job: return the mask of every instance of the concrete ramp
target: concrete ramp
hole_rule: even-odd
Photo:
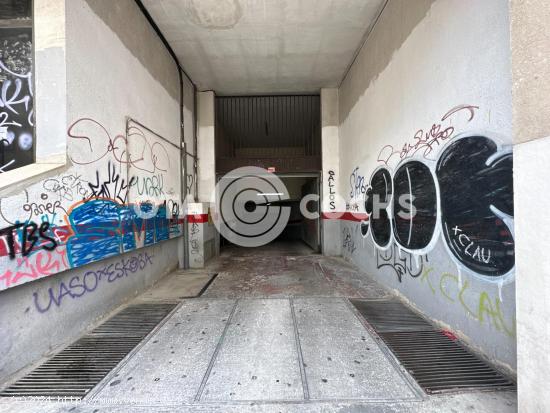
[[[130,403],[153,405],[173,404],[250,403],[328,401],[355,401],[370,402],[419,400],[419,394],[414,386],[380,347],[358,319],[345,298],[261,299],[231,300],[202,298],[184,301],[181,306],[173,315],[137,352],[118,367],[95,390],[90,397],[101,403],[101,399],[126,400]]]

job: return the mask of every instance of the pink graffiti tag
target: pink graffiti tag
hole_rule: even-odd
[[[91,118],[81,118],[74,122],[68,129],[67,133],[73,145],[78,147],[71,156],[71,161],[76,164],[83,165],[92,164],[104,158],[111,152],[117,162],[121,164],[130,164],[135,168],[145,172],[154,173],[158,171],[167,172],[170,166],[168,151],[160,141],[151,144],[142,130],[135,126],[129,127],[128,136],[117,135],[113,138],[102,124]],[[78,132],[86,127],[87,132]]]
[[[480,107],[471,105],[459,105],[448,111],[441,119],[440,123],[434,124],[429,130],[425,131],[421,129],[416,132],[412,143],[406,142],[400,150],[396,150],[392,145],[385,145],[381,150],[378,156],[377,161],[387,166],[392,158],[399,155],[399,160],[409,158],[418,153],[425,159],[430,159],[429,156],[435,148],[441,145],[446,141],[453,138],[455,130],[453,126],[444,127],[441,122],[444,122],[457,113],[464,111],[468,112],[469,116],[466,122],[471,122],[475,115],[475,111]]]
[[[0,290],[24,283],[29,279],[34,280],[58,273],[69,268],[69,264],[65,247],[59,247],[52,251],[41,251],[26,257],[17,258],[17,270],[13,271],[8,269],[4,274],[0,275]]]

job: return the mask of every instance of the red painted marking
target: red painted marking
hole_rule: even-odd
[[[188,224],[189,223],[207,223],[208,221],[208,214],[196,214],[194,215],[187,215]]]
[[[446,330],[441,330],[441,333],[446,336],[453,341],[457,341],[458,340],[457,336],[450,331]]]
[[[326,213],[322,213],[322,219],[337,219],[356,222],[367,221],[369,220],[369,216],[365,213],[351,212],[340,212],[328,213],[324,212]]]
[[[56,241],[58,246],[63,246],[73,233],[73,228],[75,233],[84,233],[89,230],[100,232],[95,239],[99,240],[107,236],[111,237],[114,236],[123,235],[127,233],[139,233],[145,231],[145,226],[131,230],[124,231],[119,228],[104,227],[95,223],[88,224],[80,224],[73,227],[66,225],[62,225],[49,228],[53,233],[53,237]],[[5,236],[0,238],[0,258],[9,255],[9,249]],[[17,230],[13,230],[15,242],[14,249],[15,254],[17,255],[21,254],[22,249],[17,234]],[[185,218],[168,218],[169,225],[181,225],[185,222]],[[37,250],[44,244],[48,244],[50,241],[42,239],[35,245],[34,249]],[[199,223],[208,222],[208,215],[205,213],[206,221],[194,221]],[[88,235],[88,239],[95,240]],[[189,222],[195,222],[190,220],[189,220]],[[200,217],[202,215],[196,215]],[[50,232],[48,235],[52,235]]]

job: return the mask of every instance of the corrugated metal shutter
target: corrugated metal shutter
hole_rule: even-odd
[[[316,171],[320,169],[321,150],[320,99],[319,95],[293,95],[289,96],[256,96],[216,97],[216,152],[218,172],[226,172],[234,167],[251,165],[260,166],[275,164],[281,169],[288,171]]]

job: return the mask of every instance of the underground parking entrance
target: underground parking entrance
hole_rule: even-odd
[[[534,362],[523,372],[523,399],[537,400],[543,392],[527,373],[544,371],[539,353],[545,338],[523,303],[516,335],[514,189],[519,213],[528,214],[521,188],[534,185],[512,185],[512,171],[529,174],[518,159],[534,165],[532,153],[545,153],[538,145],[514,153],[512,69],[509,44],[509,21],[517,22],[505,1],[487,0],[470,7],[457,0],[266,0],[258,3],[235,0],[146,0],[107,2],[89,0],[1,1],[0,33],[7,49],[0,54],[0,83],[20,99],[3,96],[8,124],[0,125],[0,147],[5,147],[0,173],[0,291],[0,411],[229,411],[234,412],[515,411],[516,342],[522,343],[517,354]],[[77,407],[25,406],[28,397],[72,397],[84,401]],[[406,218],[399,213],[401,195],[414,195],[420,214]],[[540,271],[531,271],[528,301],[529,305],[540,304]],[[38,165],[15,164],[8,155],[25,152]],[[50,169],[47,146],[66,167]],[[376,217],[374,195],[391,205]],[[4,4],[13,5],[19,17],[7,19]],[[522,252],[517,264],[532,257]]]
[[[237,254],[239,247],[258,248],[272,254],[312,254],[321,252],[320,180],[321,172],[321,148],[320,95],[278,95],[274,96],[216,96],[216,121],[215,125],[217,193],[220,220],[225,224],[220,232],[220,243],[222,251],[229,249]]]
[[[226,197],[233,186],[237,187],[239,193],[232,202],[230,214],[235,222],[225,222],[220,228],[220,245],[222,253],[244,254],[259,253],[286,255],[305,255],[321,253],[321,216],[319,212],[319,174],[275,174],[262,178],[261,172],[245,183],[239,182],[244,178],[228,174],[219,178],[217,188],[221,191],[226,190]],[[261,187],[268,181],[273,189],[268,193]],[[244,234],[248,235],[247,242],[242,242]],[[227,219],[227,214],[220,215],[220,219]],[[220,194],[220,201],[224,202]],[[221,213],[225,212],[222,206]]]
[[[488,411],[503,410],[513,404],[514,392],[484,393],[488,390],[514,390],[514,382],[463,344],[450,332],[442,329],[400,301],[373,279],[343,258],[322,255],[320,110],[319,95],[216,97],[216,212],[226,226],[219,227],[221,254],[208,262],[204,269],[173,273],[75,342],[54,352],[48,359],[0,391],[3,397],[74,397],[99,405],[111,402],[128,406],[178,406],[179,410],[204,408],[277,409],[283,406],[297,411],[322,409],[325,404],[362,411],[368,406],[390,404],[399,412],[423,407],[447,410],[458,405],[485,407]],[[431,394],[445,394],[447,398],[428,398]],[[196,293],[188,291],[192,276]]]

